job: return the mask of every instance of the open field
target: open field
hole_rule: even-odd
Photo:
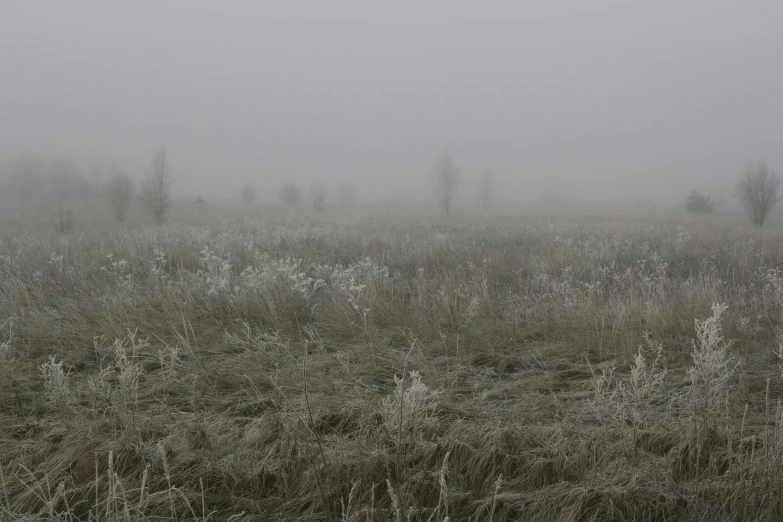
[[[171,223],[155,229],[132,217],[130,227],[111,226],[106,215],[77,221],[73,232],[60,235],[50,223],[8,214],[0,219],[0,520],[401,520],[550,521],[775,520],[783,519],[783,369],[783,228],[777,222],[759,231],[739,215],[703,216],[603,213],[458,216],[449,222],[374,209],[345,215],[278,215],[237,207],[200,212],[176,209]]]

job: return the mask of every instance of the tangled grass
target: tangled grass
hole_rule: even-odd
[[[779,520],[783,517],[783,411],[779,404],[783,383],[783,234],[688,218],[605,216],[591,218],[506,217],[459,219],[447,224],[414,222],[410,219],[230,219],[203,226],[172,224],[152,229],[74,231],[66,235],[21,226],[0,236],[0,520],[395,520],[536,520],[540,521]]]

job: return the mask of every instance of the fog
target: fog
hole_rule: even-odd
[[[4,2],[0,21],[0,164],[25,156],[70,157],[83,172],[99,163],[117,163],[139,178],[157,146],[167,145],[177,196],[237,197],[242,184],[254,182],[262,199],[274,199],[282,183],[292,180],[304,187],[354,180],[362,196],[369,199],[429,196],[428,170],[441,151],[449,149],[463,172],[460,200],[470,201],[481,168],[492,169],[498,200],[536,201],[550,192],[587,200],[647,198],[678,201],[694,187],[718,198],[730,194],[736,177],[748,161],[765,160],[779,172],[783,169],[783,4],[776,2],[468,2],[377,2],[357,1],[317,2]]]

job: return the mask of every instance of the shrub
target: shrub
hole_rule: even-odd
[[[300,188],[296,185],[289,182],[284,185],[279,194],[281,202],[287,205],[294,205],[302,202],[303,198],[302,192]]]
[[[710,199],[710,197],[702,194],[695,190],[694,190],[686,197],[685,209],[690,212],[711,213],[713,209],[713,204]]]

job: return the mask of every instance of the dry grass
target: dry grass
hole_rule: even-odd
[[[172,224],[153,229],[79,230],[59,236],[49,227],[7,219],[0,240],[0,520],[400,520],[536,520],[541,521],[780,520],[783,515],[783,411],[780,407],[783,312],[783,233],[687,217],[565,216],[458,218],[447,224],[403,218],[234,218],[205,225]]]

